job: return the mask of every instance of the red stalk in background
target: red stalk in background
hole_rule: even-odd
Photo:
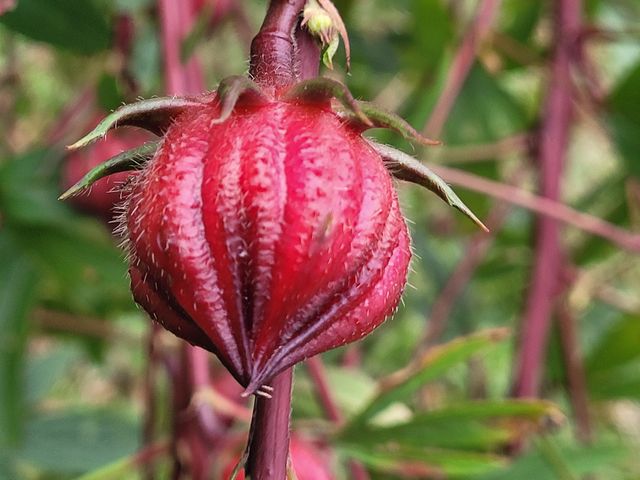
[[[489,32],[501,4],[501,0],[483,0],[478,7],[476,15],[454,57],[445,82],[445,88],[435,105],[429,119],[422,132],[428,137],[437,138],[440,134],[458,95],[462,88],[476,57],[478,49]]]
[[[555,5],[554,44],[555,48],[544,116],[540,131],[538,166],[540,170],[540,191],[542,196],[556,202],[560,200],[562,176],[572,119],[572,103],[571,60],[581,21],[581,0],[556,0]],[[536,231],[535,262],[532,281],[523,316],[513,390],[515,397],[536,397],[539,393],[541,373],[554,304],[558,294],[562,256],[559,241],[559,226],[556,221],[545,217],[539,217]]]
[[[444,84],[445,88],[438,99],[422,131],[435,138],[439,137],[475,60],[479,47],[490,31],[501,4],[501,0],[484,0],[478,7],[475,16],[454,56]],[[447,322],[456,300],[470,280],[474,272],[491,247],[495,233],[499,230],[508,213],[500,204],[490,212],[488,218],[489,229],[494,233],[490,236],[483,232],[474,236],[469,242],[465,254],[447,281],[428,314],[428,328],[424,338],[418,347],[421,351],[426,349],[444,333]]]

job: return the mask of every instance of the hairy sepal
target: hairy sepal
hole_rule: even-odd
[[[401,117],[394,113],[386,110],[370,102],[357,101],[359,109],[365,114],[370,123],[363,123],[350,112],[344,112],[344,115],[353,123],[364,131],[370,128],[384,128],[394,130],[408,140],[416,142],[426,146],[432,146],[441,145],[440,141],[430,139],[422,135]]]
[[[265,94],[258,84],[246,77],[242,76],[231,76],[221,81],[217,90],[217,94],[220,104],[220,116],[211,124],[220,124],[227,120],[231,115],[239,100],[243,97],[252,105],[263,105],[267,104],[271,101],[270,97]]]
[[[355,100],[348,88],[340,82],[324,77],[318,77],[311,79],[305,80],[296,84],[284,93],[282,100],[290,103],[310,101],[321,102],[330,100],[334,98],[340,102],[348,112],[365,125],[372,127],[376,125],[369,119],[361,107],[361,102]]]
[[[102,163],[90,171],[79,181],[60,196],[58,200],[65,200],[75,195],[88,188],[100,179],[116,173],[135,170],[141,170],[154,155],[159,146],[159,142],[148,143],[140,147],[123,152]]]
[[[70,150],[78,149],[86,146],[105,136],[112,129],[124,126],[131,126],[145,129],[159,136],[163,135],[175,119],[187,111],[194,108],[202,108],[207,97],[198,98],[174,97],[166,97],[144,100],[121,107],[106,117],[89,133],[73,144],[67,147]]]
[[[380,154],[389,172],[396,178],[423,186],[437,195],[449,205],[457,209],[469,218],[484,231],[488,232],[488,229],[464,203],[444,180],[437,175],[427,167],[411,156],[401,151],[389,146],[370,141],[371,146]]]

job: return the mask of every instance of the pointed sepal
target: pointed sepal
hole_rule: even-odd
[[[263,105],[269,103],[271,100],[258,84],[246,77],[242,76],[232,76],[226,78],[220,82],[217,90],[217,94],[220,104],[220,116],[211,124],[221,124],[229,118],[240,98],[245,97],[252,105]]]
[[[451,206],[459,210],[486,232],[490,231],[462,201],[446,182],[427,167],[411,156],[395,148],[373,142],[369,142],[372,146],[381,156],[387,168],[394,177],[423,186],[430,190]]]
[[[348,88],[340,82],[324,77],[318,77],[299,82],[286,91],[282,97],[283,101],[293,102],[298,101],[327,101],[334,98],[340,102],[348,112],[361,122],[370,127],[375,125],[367,116],[361,107],[361,102],[355,100]]]
[[[417,142],[424,145],[429,146],[441,145],[440,141],[430,139],[424,136],[410,125],[410,124],[397,114],[386,110],[370,102],[358,101],[358,105],[368,118],[372,124],[359,125],[365,130],[369,127],[380,128],[385,128],[394,130],[408,140]],[[358,119],[352,117],[351,120],[357,122]]]
[[[141,170],[153,156],[158,148],[159,142],[148,143],[140,147],[123,152],[102,163],[91,170],[79,181],[60,196],[58,200],[65,200],[75,195],[88,188],[100,179],[119,172],[137,170]]]
[[[145,129],[159,136],[163,135],[172,123],[174,119],[189,109],[202,107],[205,103],[197,98],[173,97],[162,97],[141,101],[121,107],[106,117],[88,134],[67,148],[73,150],[86,146],[103,137],[113,128],[125,126],[131,126]],[[203,100],[207,97],[202,96]]]

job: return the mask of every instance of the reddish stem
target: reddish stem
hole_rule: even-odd
[[[559,308],[557,313],[559,334],[563,353],[568,391],[576,422],[576,436],[581,441],[587,443],[592,440],[592,432],[587,390],[586,375],[580,350],[575,319],[568,305],[565,301]]]
[[[320,356],[315,356],[307,359],[306,364],[308,371],[315,388],[318,398],[327,418],[334,423],[339,424],[343,423],[343,416],[333,398],[323,362]]]
[[[436,137],[440,135],[445,122],[464,83],[474,62],[478,48],[488,33],[499,9],[501,0],[483,0],[479,6],[475,17],[454,57],[444,85],[445,89],[439,98],[423,131],[427,136]]]
[[[296,64],[294,65],[298,79],[303,80],[313,78],[319,75],[320,58],[321,52],[318,42],[311,35],[306,28],[297,27],[295,31],[296,51]]]
[[[472,238],[462,259],[458,264],[435,301],[428,315],[428,328],[426,334],[419,347],[419,351],[424,352],[438,340],[445,331],[448,320],[459,298],[472,278],[473,274],[484,258],[494,242],[495,236],[501,228],[511,210],[507,205],[496,205],[489,215],[487,225],[491,233],[480,232]]]
[[[640,234],[629,231],[596,217],[576,210],[559,201],[543,196],[535,195],[523,189],[504,183],[495,181],[457,169],[436,165],[432,165],[431,169],[449,183],[481,193],[521,207],[537,213],[550,221],[559,221],[575,227],[589,233],[606,239],[620,247],[631,252],[640,252]]]
[[[251,46],[250,67],[249,74],[256,81],[266,87],[280,88],[291,84],[297,79],[295,59],[296,53],[295,47],[294,32],[299,16],[305,4],[305,0],[271,0],[263,23],[259,32],[253,40]]]
[[[315,388],[318,398],[327,418],[337,425],[341,425],[344,421],[344,417],[333,397],[324,365],[320,356],[310,357],[306,362],[307,368]],[[367,480],[370,478],[368,472],[361,464],[354,460],[350,460],[348,464],[351,480]]]
[[[273,389],[272,398],[265,398],[261,396],[256,396],[249,443],[249,453],[245,469],[248,478],[252,480],[285,480],[287,476],[287,468],[289,448],[293,367],[275,377],[271,385]]]
[[[195,94],[200,93],[205,89],[202,69],[196,58],[192,58],[183,65],[181,56],[181,45],[192,27],[194,18],[190,4],[190,0],[177,1],[173,0],[158,0],[162,34],[162,43],[164,51],[165,89],[168,94],[175,95]]]
[[[539,163],[541,179],[541,196],[555,202],[559,202],[562,175],[572,120],[572,101],[570,65],[576,36],[579,32],[581,13],[581,0],[557,0],[555,19],[555,49],[548,95],[546,100],[545,113],[540,133]],[[521,331],[521,338],[513,392],[517,397],[534,397],[538,395],[543,362],[552,313],[559,286],[561,259],[559,240],[559,224],[548,217],[540,217],[536,233],[535,261],[533,277],[526,304]]]

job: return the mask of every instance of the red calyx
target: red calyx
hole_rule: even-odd
[[[310,356],[358,340],[380,325],[395,309],[405,283],[410,255],[408,234],[389,175],[379,154],[360,135],[361,130],[346,123],[324,103],[289,103],[277,100],[263,105],[239,103],[227,121],[215,124],[221,112],[216,101],[191,109],[175,120],[154,158],[138,176],[127,201],[125,219],[129,240],[132,286],[135,299],[151,316],[177,335],[216,354],[247,392],[254,393],[281,371]]]

